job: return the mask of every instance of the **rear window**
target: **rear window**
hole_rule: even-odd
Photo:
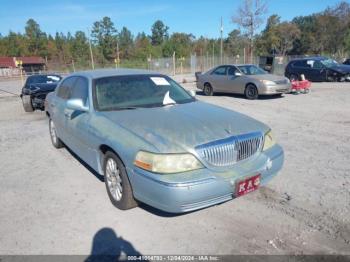
[[[305,60],[301,60],[293,62],[292,63],[293,67],[307,67],[307,61]]]
[[[61,77],[57,75],[38,75],[36,76],[32,76],[28,78],[26,83],[27,85],[40,83],[45,84],[55,83],[61,80]]]

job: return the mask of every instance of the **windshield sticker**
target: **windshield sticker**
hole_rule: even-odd
[[[55,76],[48,76],[46,77],[55,81],[59,81],[61,79],[59,77]]]
[[[309,64],[312,68],[314,64],[314,61],[312,60],[308,60],[307,62],[308,66]]]
[[[150,77],[151,80],[158,86],[169,86],[170,84],[165,78],[161,77]]]
[[[170,96],[169,91],[165,94],[163,101],[163,105],[169,105],[176,104],[176,100],[175,102]]]

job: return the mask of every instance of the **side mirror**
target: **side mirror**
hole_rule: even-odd
[[[194,90],[190,90],[187,92],[191,95],[189,96],[195,97],[196,95],[196,91]]]
[[[89,108],[85,106],[84,105],[82,100],[80,99],[69,99],[66,103],[67,108],[72,110],[77,111],[88,112],[89,110]]]
[[[238,77],[242,76],[242,73],[238,72],[236,72],[235,71],[234,76]]]

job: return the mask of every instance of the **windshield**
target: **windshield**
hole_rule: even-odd
[[[141,107],[158,107],[170,104],[183,103],[191,102],[195,100],[192,96],[173,80],[166,76],[160,75],[130,75],[128,76],[118,76],[102,78],[95,80],[93,92],[96,109],[100,111],[106,111],[117,110]]]
[[[238,67],[243,74],[248,75],[258,75],[267,74],[267,72],[260,68],[254,65],[246,65],[242,66],[238,66]]]
[[[35,76],[32,76],[27,79],[27,83],[28,85],[31,84],[44,83],[46,84],[55,83],[61,80],[61,77],[56,75],[39,75]]]
[[[327,59],[325,60],[321,60],[321,62],[324,66],[329,67],[337,66],[338,64],[339,63],[332,59]]]

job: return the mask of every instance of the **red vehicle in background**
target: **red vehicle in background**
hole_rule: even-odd
[[[310,92],[311,84],[311,82],[307,80],[300,80],[302,81],[296,80],[292,80],[294,81],[291,81],[292,86],[291,93],[297,94],[302,93],[306,94]]]

